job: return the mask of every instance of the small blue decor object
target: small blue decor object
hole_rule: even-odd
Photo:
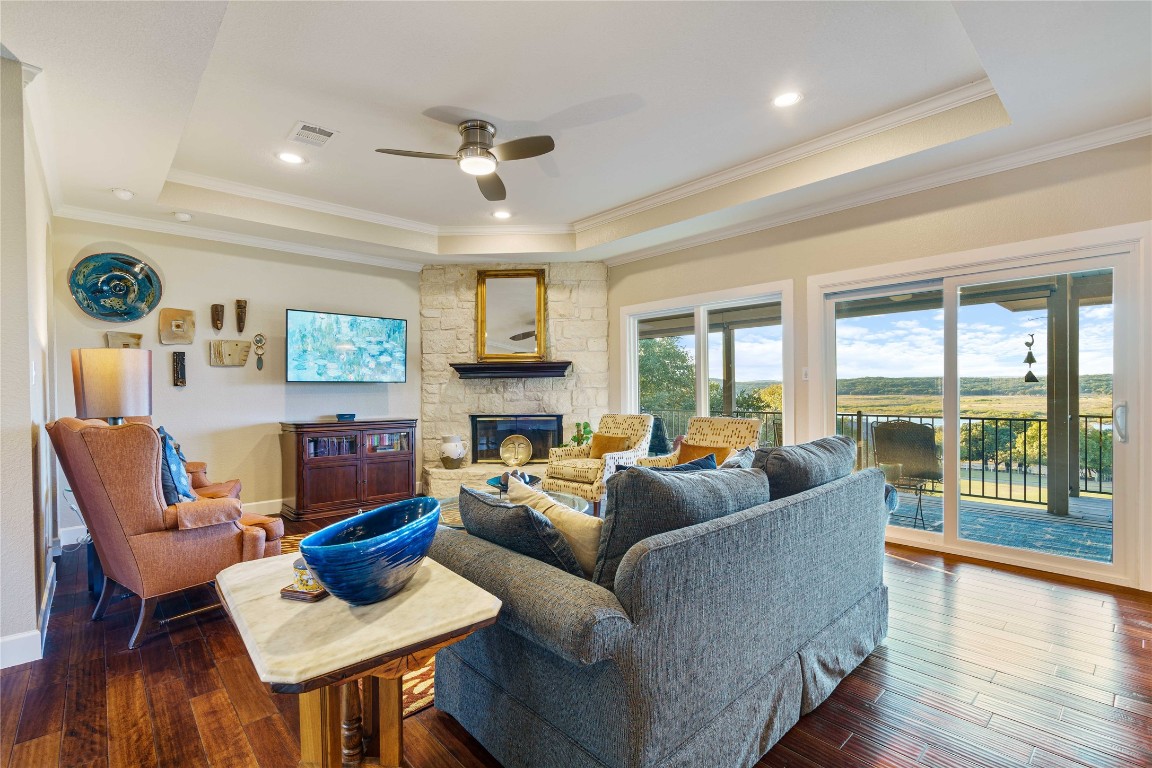
[[[73,297],[81,309],[91,317],[110,322],[128,322],[138,320],[150,313],[160,303],[162,288],[160,278],[151,266],[133,256],[117,253],[99,253],[83,257],[73,269],[69,278],[69,287]]]
[[[434,538],[440,516],[440,502],[432,497],[417,497],[378,508],[333,524],[304,538],[299,545],[300,552],[315,578],[328,592],[353,605],[368,605],[384,600],[402,589],[418,570]]]
[[[337,421],[343,422],[354,421],[356,417],[356,413],[338,413],[336,415]]]

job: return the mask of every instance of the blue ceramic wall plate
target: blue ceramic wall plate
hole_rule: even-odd
[[[132,256],[116,253],[100,253],[87,256],[79,261],[70,274],[69,287],[73,297],[81,309],[91,317],[110,322],[130,322],[143,318],[159,304],[162,294],[161,280],[151,266]]]

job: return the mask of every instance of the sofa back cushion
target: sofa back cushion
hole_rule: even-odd
[[[582,577],[586,576],[569,543],[546,516],[526,505],[507,503],[485,493],[461,486],[459,498],[459,511],[464,526],[469,534]]]
[[[850,438],[834,434],[805,444],[758,449],[751,467],[764,470],[771,486],[773,499],[783,498],[827,483],[850,474],[854,468],[856,457],[856,442]]]
[[[607,508],[593,580],[606,588],[612,589],[617,569],[626,552],[636,543],[651,536],[697,524],[765,503],[770,500],[769,483],[765,474],[757,469],[706,470],[693,472],[659,472],[649,468],[635,467],[613,475],[607,482]]]

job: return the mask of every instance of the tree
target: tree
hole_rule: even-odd
[[[677,337],[661,337],[650,339],[640,339],[638,346],[638,367],[639,403],[641,410],[649,412],[668,410],[695,411],[695,364],[689,352],[678,344]]]

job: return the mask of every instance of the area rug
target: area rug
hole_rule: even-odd
[[[402,684],[403,696],[403,717],[414,714],[430,706],[434,699],[434,684],[435,658],[419,669],[404,675]],[[280,540],[282,553],[287,554],[297,552],[299,548],[299,542],[308,534],[284,535]]]

